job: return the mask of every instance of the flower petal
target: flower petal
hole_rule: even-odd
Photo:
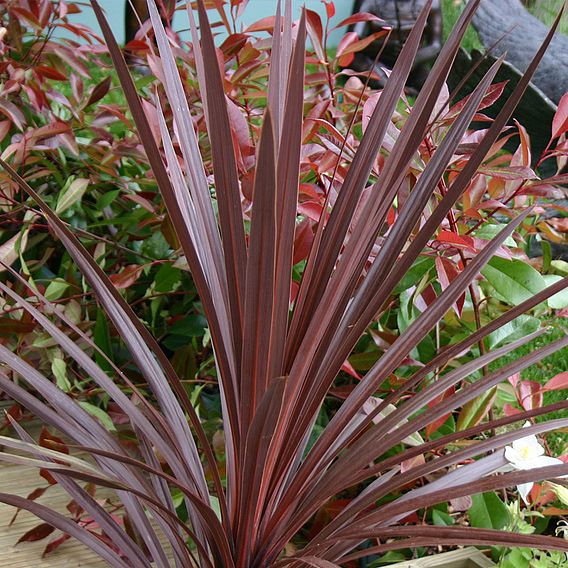
[[[557,458],[544,455],[536,458],[532,460],[532,464],[531,468],[535,468],[544,467],[561,464],[565,463],[563,461]]]
[[[524,455],[532,457],[543,455],[545,451],[544,447],[540,443],[535,435],[532,435],[516,440],[512,443],[512,447],[518,452]]]
[[[519,494],[527,506],[529,504],[528,497],[529,494],[533,487],[534,483],[530,482],[530,483],[521,484],[517,486],[517,491],[518,489]]]
[[[512,446],[507,446],[506,448],[505,446],[505,451],[504,455],[507,460],[508,461],[513,464],[522,461],[522,458],[518,451]]]

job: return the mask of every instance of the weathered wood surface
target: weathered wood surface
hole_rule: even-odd
[[[516,68],[523,72],[527,69],[533,57],[543,42],[550,28],[527,11],[520,0],[482,0],[473,18],[473,23],[485,48],[495,45],[492,54],[498,57],[506,53],[507,60]],[[544,94],[557,104],[568,89],[568,37],[557,32],[535,73],[533,81]]]
[[[15,512],[14,508],[0,503],[0,568],[103,568],[109,565],[75,539],[69,539],[58,549],[43,559],[42,552],[51,538],[60,533],[56,531],[46,539],[36,542],[21,543],[16,546],[18,539],[27,531],[42,522],[37,517],[25,511],[21,511],[13,525],[9,527],[9,523]],[[41,478],[36,470],[18,465],[0,464],[0,491],[26,497],[34,488],[45,485],[45,481]],[[52,487],[37,501],[61,512],[66,511],[65,506],[71,499],[60,487]]]
[[[391,568],[488,568],[496,565],[490,560],[480,551],[473,547],[467,547],[467,548],[430,556],[419,559],[392,565]]]

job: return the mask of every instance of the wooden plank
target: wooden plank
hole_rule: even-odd
[[[463,549],[425,557],[410,561],[394,564],[391,568],[488,568],[496,565],[480,551],[473,547],[468,547]]]
[[[46,539],[36,542],[21,543],[16,546],[18,539],[26,532],[41,522],[37,517],[25,511],[20,512],[14,524],[9,526],[10,521],[14,514],[15,508],[0,503],[0,568],[103,568],[109,565],[82,544],[74,539],[69,539],[55,551],[43,559],[42,552],[49,541],[61,532],[56,531]],[[43,487],[46,483],[36,470],[25,466],[9,464],[3,464],[0,468],[0,487],[2,492],[8,493],[25,497],[36,487]],[[53,486],[37,501],[59,512],[66,512],[66,505],[71,499],[59,486]]]

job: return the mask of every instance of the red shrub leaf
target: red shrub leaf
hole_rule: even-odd
[[[110,88],[112,82],[110,76],[109,76],[94,87],[85,105],[85,108],[101,100],[108,92]]]
[[[55,529],[54,527],[49,524],[45,523],[41,523],[25,533],[25,534],[21,536],[17,542],[17,544],[21,542],[32,542],[41,540],[45,538],[51,534]]]
[[[473,239],[470,237],[460,235],[451,231],[442,230],[438,235],[436,240],[445,243],[450,244],[459,248],[463,248],[471,250],[473,253],[476,249],[475,248]]]
[[[518,386],[520,400],[521,404],[525,410],[530,410],[541,407],[543,403],[543,390],[541,384],[535,381],[530,381],[521,381]]]
[[[45,66],[38,66],[34,68],[35,72],[42,77],[48,79],[59,81],[67,81],[67,77],[59,71],[51,67]]]
[[[552,130],[552,138],[555,138],[563,134],[568,131],[568,93],[565,93],[558,104],[558,108],[553,119]]]
[[[56,550],[60,546],[71,537],[67,534],[63,534],[58,537],[50,542],[45,548],[41,556],[44,557],[49,554]]]
[[[130,287],[137,281],[141,274],[145,266],[135,265],[129,265],[124,268],[120,273],[115,275],[111,275],[110,278],[114,285],[118,289],[125,289]]]
[[[382,22],[383,20],[373,14],[361,12],[353,15],[343,20],[332,29],[337,29],[337,28],[361,22]]]
[[[544,386],[542,390],[546,391],[563,390],[568,389],[568,372],[563,372],[558,374],[547,382]]]

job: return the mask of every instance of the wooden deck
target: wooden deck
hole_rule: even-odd
[[[21,511],[13,525],[8,525],[15,511],[12,507],[0,503],[0,568],[103,568],[109,565],[102,560],[82,544],[72,538],[63,543],[58,549],[42,559],[43,550],[49,541],[61,533],[57,530],[45,539],[35,542],[25,542],[15,545],[19,538],[27,531],[43,521],[25,511]],[[44,486],[46,482],[41,478],[36,470],[18,465],[7,464],[1,463],[0,468],[0,491],[25,497],[36,487]],[[71,498],[59,487],[53,486],[37,501],[61,512],[66,511],[65,507]]]

